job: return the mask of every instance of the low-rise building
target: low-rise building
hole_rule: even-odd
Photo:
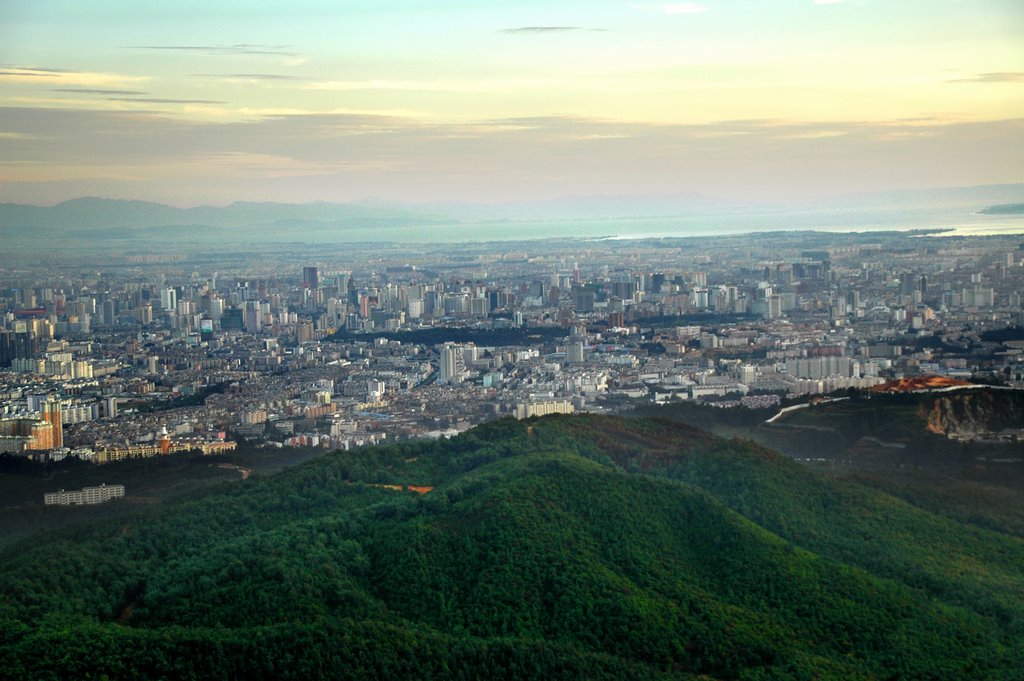
[[[125,496],[125,485],[110,485],[102,484],[95,487],[86,487],[80,490],[72,491],[59,490],[58,492],[44,494],[44,505],[93,505],[103,503],[111,499]]]

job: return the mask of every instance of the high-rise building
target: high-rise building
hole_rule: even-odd
[[[580,341],[570,341],[566,347],[566,361],[570,363],[582,363],[585,359],[584,344]]]
[[[448,343],[444,345],[441,351],[440,362],[440,371],[439,380],[443,383],[449,383],[460,382],[461,378],[460,361],[462,357],[459,346],[455,344]]]
[[[595,295],[594,291],[586,288],[575,287],[572,292],[573,311],[580,313],[594,312],[595,300]]]
[[[106,418],[113,418],[117,416],[117,397],[112,395],[104,397],[103,404],[103,413]]]
[[[63,447],[63,435],[61,405],[59,400],[48,400],[42,404],[42,414],[43,420],[50,424],[53,429],[53,447],[58,448]]]
[[[113,326],[116,318],[116,311],[115,302],[111,300],[103,301],[102,308],[102,314],[101,316],[103,325],[108,326]]]
[[[470,314],[477,316],[486,316],[490,311],[488,298],[484,297],[470,298]]]
[[[226,331],[236,330],[241,331],[244,327],[244,317],[243,310],[238,308],[231,308],[223,311],[220,321],[221,328]]]
[[[245,330],[250,333],[257,333],[262,330],[263,322],[263,314],[262,314],[259,301],[248,300],[245,303],[243,314],[243,321]]]
[[[0,367],[9,367],[15,358],[30,358],[38,351],[38,345],[35,337],[30,331],[14,331],[0,330]]]
[[[161,290],[160,296],[161,306],[164,310],[172,313],[176,310],[177,304],[177,291],[173,288],[166,288]]]
[[[209,302],[209,317],[216,322],[219,322],[224,312],[224,301],[220,298],[212,297]]]
[[[994,290],[990,287],[974,286],[971,288],[964,288],[962,291],[962,304],[966,307],[991,307],[994,303]]]
[[[61,410],[59,401],[49,399],[39,404],[40,416],[0,418],[0,452],[20,453],[27,451],[42,451],[63,447]]]
[[[792,376],[803,379],[820,379],[832,377],[859,377],[859,364],[848,357],[838,356],[828,356],[824,357],[798,358],[786,360],[786,373]]]
[[[419,319],[423,314],[423,300],[419,299],[409,299],[407,305],[407,316],[411,319]]]
[[[313,266],[308,266],[303,268],[303,288],[315,289],[319,287],[318,280],[318,268]]]

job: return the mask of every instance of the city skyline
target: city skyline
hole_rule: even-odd
[[[1014,2],[893,2],[804,0],[799,2],[601,3],[502,3],[485,7],[456,3],[363,5],[306,1],[275,9],[261,2],[138,6],[125,3],[10,2],[0,9],[0,201],[47,204],[85,195],[152,200],[180,206],[229,203],[236,200],[347,201],[351,200],[517,202],[592,195],[699,194],[731,200],[818,200],[861,192],[1024,182],[1023,9]]]

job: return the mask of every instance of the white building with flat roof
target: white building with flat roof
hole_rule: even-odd
[[[125,485],[110,485],[102,484],[95,487],[88,487],[75,491],[69,491],[61,490],[57,492],[44,494],[44,505],[91,505],[103,503],[111,499],[125,496]]]

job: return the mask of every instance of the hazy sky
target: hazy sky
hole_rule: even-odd
[[[716,0],[677,2],[388,0],[256,2],[2,0],[0,12],[0,200],[44,204],[82,195],[158,200],[179,205],[254,200],[310,201],[359,199],[512,201],[601,194],[697,193],[730,198],[807,199],[854,192],[1024,181],[1024,3],[1019,0]]]

